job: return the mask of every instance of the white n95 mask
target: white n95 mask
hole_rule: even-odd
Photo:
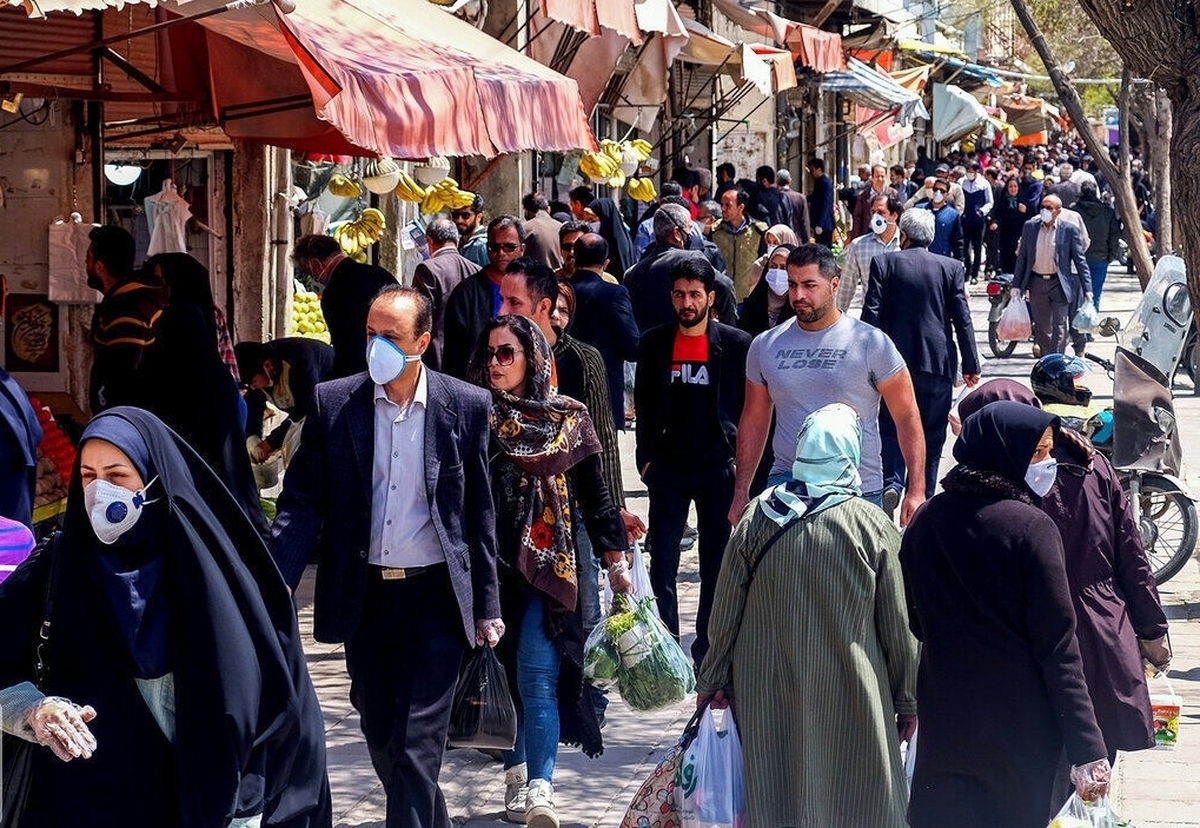
[[[773,268],[766,271],[765,278],[770,290],[777,295],[781,296],[787,293],[788,289],[788,279],[786,269]]]
[[[158,477],[154,477],[145,487],[135,492],[101,479],[94,480],[83,489],[85,510],[95,533],[102,544],[111,545],[134,526],[143,514],[143,506],[155,501],[146,499],[145,492]]]
[[[881,235],[885,232],[888,225],[888,221],[884,216],[877,214],[873,214],[870,220],[870,229],[877,235]]]
[[[1029,465],[1024,478],[1026,483],[1032,491],[1040,497],[1044,497],[1051,489],[1056,479],[1057,471],[1057,461],[1053,458],[1048,458],[1043,461]]]
[[[371,337],[368,343],[366,356],[369,375],[374,382],[380,385],[385,385],[398,377],[406,368],[410,360],[416,362],[421,361],[421,355],[412,355],[403,353],[398,346],[388,338],[378,335]]]

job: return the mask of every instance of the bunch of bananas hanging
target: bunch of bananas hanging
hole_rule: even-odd
[[[400,179],[394,191],[394,193],[399,199],[414,203],[421,203],[425,200],[427,193],[425,189],[404,170],[400,170]]]
[[[421,203],[421,213],[428,215],[436,214],[444,209],[456,210],[471,207],[475,200],[475,193],[460,189],[457,181],[450,176],[427,188],[425,197]]]
[[[383,214],[375,208],[365,208],[358,218],[340,225],[333,231],[333,236],[338,242],[345,255],[357,258],[358,254],[364,254],[366,249],[379,240],[385,227],[385,222]]]
[[[605,139],[600,142],[600,148],[598,152],[584,154],[579,163],[579,169],[594,182],[603,182],[614,188],[626,186],[626,174],[622,169],[622,165],[638,166],[649,157],[652,147],[647,141],[640,139],[619,142],[609,139]]]
[[[331,177],[327,187],[330,193],[334,195],[343,197],[356,198],[362,196],[362,190],[359,184],[352,179],[342,174],[335,174]]]
[[[649,203],[653,201],[657,198],[657,193],[652,180],[647,178],[630,178],[627,184],[627,191],[628,195],[638,201]]]

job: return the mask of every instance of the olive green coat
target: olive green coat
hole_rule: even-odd
[[[705,659],[697,691],[703,696],[721,689],[733,694],[745,758],[746,828],[867,828],[904,828],[908,803],[894,714],[916,712],[917,643],[909,633],[903,584],[898,561],[899,533],[881,509],[858,497],[793,523],[753,569],[763,546],[780,528],[752,506],[730,539],[720,572],[709,629],[711,648]]]

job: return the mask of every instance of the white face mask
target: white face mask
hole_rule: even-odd
[[[766,271],[765,278],[770,290],[780,297],[788,292],[788,279],[786,269],[776,268],[772,268]]]
[[[1057,471],[1057,461],[1051,457],[1043,461],[1029,465],[1024,478],[1026,483],[1032,491],[1040,497],[1044,497],[1051,489],[1056,479]]]
[[[976,181],[977,174],[973,172],[967,172],[966,178],[970,181]]]
[[[145,492],[158,477],[154,477],[143,489],[135,492],[101,479],[95,479],[83,489],[85,510],[95,533],[102,544],[111,545],[134,526],[142,515],[144,506],[155,501],[146,499]]]
[[[945,198],[945,195],[942,191],[934,190],[931,196],[931,201],[935,204],[939,204],[943,202]]]
[[[889,224],[887,220],[884,216],[877,214],[873,214],[869,225],[871,230],[877,235],[882,235],[886,230]]]
[[[1052,222],[1054,218],[1054,214],[1052,210],[1048,209],[1042,209],[1040,212],[1040,217],[1042,222],[1048,224]]]
[[[374,382],[380,385],[385,385],[398,377],[406,368],[410,360],[416,362],[421,361],[421,355],[404,354],[398,346],[386,337],[375,335],[369,341],[366,355],[369,375]]]

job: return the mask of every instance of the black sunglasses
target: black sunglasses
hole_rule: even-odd
[[[498,252],[513,253],[518,249],[519,245],[514,243],[493,243],[489,242],[486,246],[487,251],[494,253]]]
[[[469,219],[474,213],[469,210],[460,210],[458,211],[452,211],[450,216],[454,219]]]
[[[509,366],[513,364],[517,353],[513,345],[504,344],[496,348],[487,347],[485,364],[490,364],[493,359],[501,366]]]

